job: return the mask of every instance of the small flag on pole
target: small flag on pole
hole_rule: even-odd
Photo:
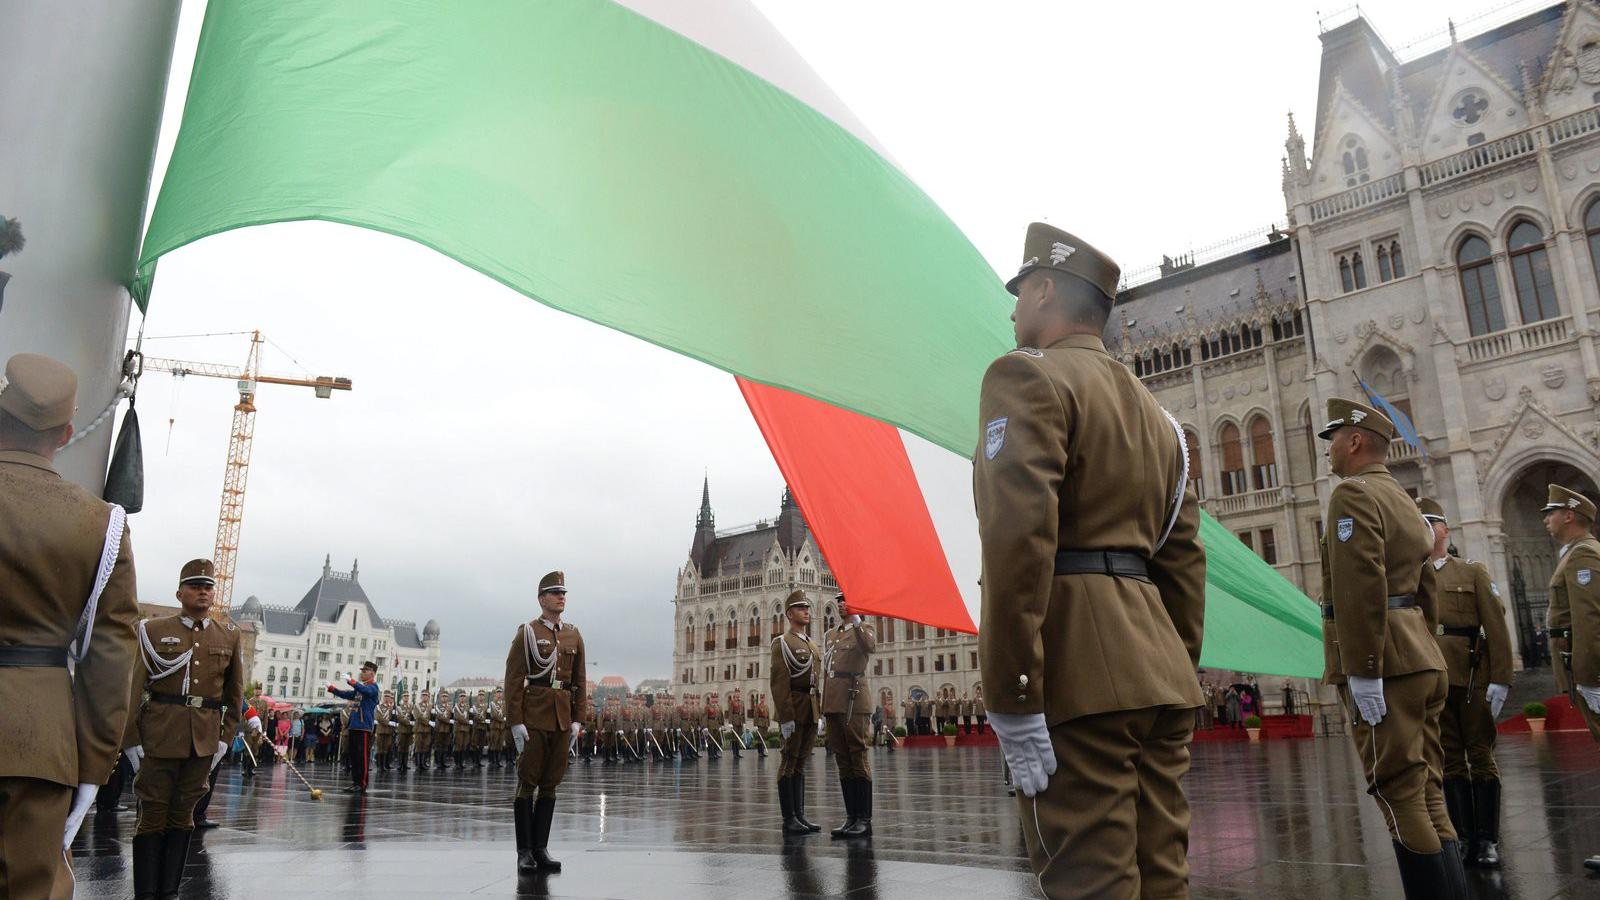
[[[1429,458],[1426,449],[1413,423],[1405,413],[1384,398],[1362,379],[1357,375],[1358,383],[1371,402],[1388,416],[1403,440],[1415,448],[1425,458]]]

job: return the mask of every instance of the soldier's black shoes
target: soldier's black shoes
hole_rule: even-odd
[[[1498,827],[1501,793],[1501,781],[1495,780],[1472,781],[1472,795],[1476,829],[1474,852],[1468,861],[1480,867],[1498,868],[1501,863],[1498,847]]]
[[[203,819],[201,820],[197,820],[194,824],[195,829],[199,830],[212,829],[219,827],[218,823],[208,819]]]
[[[831,838],[862,838],[871,836],[871,780],[863,778],[841,779],[841,790],[844,797],[847,814],[847,821],[845,825],[831,831]]]
[[[540,872],[561,872],[561,863],[550,856],[547,851],[548,840],[552,824],[555,799],[541,796],[533,803],[532,818],[532,840],[531,855]]]
[[[1459,894],[1454,893],[1453,881],[1449,870],[1452,864],[1459,870],[1459,857],[1455,857],[1456,850],[1455,846],[1447,846],[1440,852],[1426,854],[1410,852],[1397,841],[1394,844],[1405,900],[1454,900],[1466,897],[1465,889]]]
[[[810,821],[805,814],[806,790],[804,773],[800,773],[790,777],[795,817],[809,832],[816,833],[821,831],[821,827]]]
[[[518,797],[513,799],[513,805],[516,845],[517,849],[517,868],[519,873],[531,873],[538,871],[538,864],[532,855],[533,833],[533,800],[529,797]]]
[[[136,900],[155,900],[161,873],[162,849],[164,833],[159,832],[134,836],[132,843],[133,873]]]
[[[160,873],[157,883],[156,900],[177,900],[184,873],[192,831],[174,829],[162,833]]]
[[[1443,862],[1448,890],[1447,896],[1453,900],[1467,900],[1469,893],[1463,861],[1458,848],[1459,841],[1445,840],[1441,842],[1443,853]]]
[[[778,779],[777,786],[781,812],[783,819],[782,833],[787,836],[798,836],[813,833],[795,817],[793,785],[796,780],[791,776]]]
[[[1584,861],[1584,866],[1591,871],[1600,871],[1600,855],[1596,855],[1588,858]]]

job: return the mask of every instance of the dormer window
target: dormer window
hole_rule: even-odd
[[[1452,103],[1451,113],[1454,123],[1463,128],[1477,125],[1484,120],[1490,103],[1481,89],[1469,88],[1458,94]]]
[[[1361,139],[1354,135],[1348,135],[1340,143],[1343,171],[1346,187],[1354,187],[1370,180],[1368,157],[1367,151]]]

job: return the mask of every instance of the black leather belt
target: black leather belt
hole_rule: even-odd
[[[1387,597],[1387,609],[1392,610],[1411,608],[1416,607],[1416,600],[1415,595],[1395,595]],[[1333,604],[1322,604],[1322,616],[1325,621],[1332,621],[1335,617]]]
[[[840,678],[855,678],[864,676],[865,672],[832,671],[828,673],[829,677]]]
[[[1480,632],[1480,627],[1476,626],[1469,627],[1463,626],[1447,626],[1441,625],[1436,627],[1436,633],[1440,636],[1448,636],[1474,638],[1479,636]]]
[[[565,682],[558,679],[535,679],[529,676],[525,681],[525,687],[541,687],[559,690],[566,690],[570,688],[570,682]]]
[[[65,668],[68,664],[68,652],[65,648],[23,645],[0,646],[0,667],[52,667]]]
[[[1082,551],[1058,550],[1055,557],[1054,575],[1101,574],[1114,577],[1128,577],[1149,581],[1147,561],[1137,553],[1122,551]]]
[[[150,700],[158,703],[198,708],[221,710],[225,709],[225,705],[219,700],[190,695],[175,695],[152,692],[149,695]]]

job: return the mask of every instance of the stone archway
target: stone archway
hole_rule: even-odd
[[[1549,600],[1547,586],[1555,565],[1557,549],[1544,529],[1541,507],[1545,504],[1548,484],[1562,484],[1600,502],[1600,492],[1592,478],[1576,466],[1561,460],[1545,458],[1536,460],[1524,466],[1504,485],[1499,502],[1500,543],[1507,583],[1502,586],[1502,595],[1507,605],[1524,667],[1549,665],[1545,619]]]

